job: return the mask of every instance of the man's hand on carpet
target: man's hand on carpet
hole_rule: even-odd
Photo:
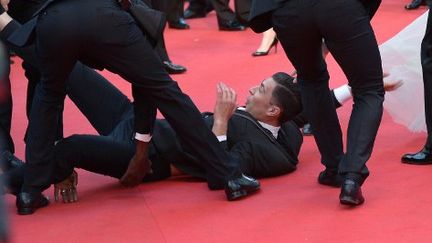
[[[126,172],[120,180],[121,184],[128,187],[132,187],[136,186],[141,183],[145,175],[151,171],[151,162],[148,158],[147,152],[148,150],[148,143],[137,141],[137,149],[135,154],[131,160],[130,159],[129,165]]]
[[[54,197],[56,202],[60,201],[60,194],[64,203],[72,203],[77,201],[78,199],[77,192],[78,176],[77,174],[74,170],[73,173],[67,178],[61,182],[55,184],[54,187]]]

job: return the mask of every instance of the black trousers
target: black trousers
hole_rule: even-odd
[[[200,13],[204,13],[204,14],[212,10],[213,10],[213,6],[210,0],[190,0],[189,3],[188,7],[187,9],[194,12]]]
[[[175,22],[179,20],[179,19],[183,17],[183,14],[184,0],[152,0],[151,3],[152,7],[167,14],[167,21],[170,22]]]
[[[14,143],[12,137],[10,136],[11,118],[13,105],[12,100],[12,94],[10,88],[10,81],[9,77],[10,67],[8,66],[4,68],[7,74],[1,81],[6,91],[8,99],[0,101],[0,153],[6,150],[14,153]],[[8,14],[17,21],[21,23],[28,21],[32,16],[41,6],[44,1],[40,0],[31,1],[21,0],[14,0],[9,3],[8,8],[9,6]],[[35,88],[40,79],[40,73],[37,67],[29,63],[25,55],[24,56],[18,54],[23,60],[22,66],[25,71],[25,75],[28,80],[27,90],[26,109],[27,118],[29,116]],[[7,44],[6,39],[8,37],[1,33],[0,37],[3,42]],[[57,139],[62,138],[62,129],[59,129],[57,135]],[[9,63],[9,56],[4,56],[3,62]],[[20,51],[16,51],[16,48],[12,46],[7,47],[16,52],[21,53]],[[62,128],[62,121],[59,119],[59,127]]]
[[[229,6],[229,0],[211,0],[211,2],[216,12],[217,16],[218,23],[221,24],[227,23],[231,21],[237,20],[241,22],[242,23],[246,24],[248,20],[251,6],[251,0],[235,0],[235,13]]]
[[[361,182],[368,176],[369,172],[365,164],[370,157],[376,135],[382,116],[382,106],[384,95],[381,60],[376,40],[370,22],[368,14],[361,3],[357,1],[336,0],[332,1],[308,0],[292,0],[286,2],[282,7],[275,11],[273,18],[273,25],[279,39],[288,57],[298,72],[298,78],[302,93],[302,100],[307,117],[311,123],[315,139],[322,157],[322,163],[330,170],[336,170]],[[343,152],[342,134],[338,119],[328,86],[329,76],[326,65],[321,53],[322,38],[324,39],[330,51],[346,75],[352,89],[354,104],[349,123],[346,153]]]
[[[193,149],[193,151],[207,169],[208,173],[208,186],[212,189],[221,189],[229,178],[239,176],[239,171],[233,172],[229,170],[230,159],[213,134],[206,126],[198,110],[188,96],[182,93],[176,82],[172,80],[163,68],[162,64],[150,45],[130,15],[119,8],[115,1],[105,0],[86,1],[82,0],[68,0],[55,2],[39,15],[36,32],[37,40],[36,45],[39,59],[41,63],[42,80],[36,91],[30,118],[26,151],[27,168],[22,191],[38,192],[49,183],[53,170],[54,145],[55,135],[53,130],[60,115],[66,92],[66,79],[78,60],[93,67],[104,68],[118,74],[131,83],[134,100],[135,132],[150,133],[156,117],[156,107],[162,113],[176,132],[182,142]]]
[[[431,10],[429,10],[426,31],[421,46],[421,60],[423,77],[424,87],[425,109],[425,115],[428,135],[425,147],[432,150],[432,17]],[[431,5],[428,6],[431,8]]]
[[[67,94],[100,135],[73,135],[62,140],[55,145],[55,165],[56,167],[52,181],[55,183],[63,180],[70,175],[75,167],[116,178],[120,178],[126,171],[130,160],[135,152],[135,144],[133,140],[134,128],[134,115],[132,102],[121,92],[104,78],[96,73],[89,73],[84,69],[80,72],[81,78],[79,79],[69,80],[67,88]],[[162,159],[152,141],[150,144],[149,158],[152,162],[152,173],[145,177],[143,181],[150,181],[164,179],[170,176],[170,165],[168,161]],[[74,72],[80,69],[75,68]],[[158,120],[155,122],[162,122]]]
[[[167,21],[178,21],[180,17],[183,17],[183,0],[177,0],[173,1],[169,0],[147,0],[146,2],[152,6],[152,8],[153,8],[159,11],[164,12],[167,14]],[[171,61],[168,54],[165,43],[165,38],[163,34],[159,39],[155,45],[155,49],[159,57],[162,61]]]
[[[12,99],[11,89],[11,85],[9,77],[10,70],[9,57],[6,53],[7,53],[6,48],[0,47],[4,49],[2,50],[3,54],[0,58],[0,63],[2,63],[1,67],[2,67],[4,71],[4,75],[0,76],[0,88],[3,92],[2,93],[3,97],[1,97],[0,102],[0,154],[6,150],[14,152],[14,144],[10,134],[13,102]]]

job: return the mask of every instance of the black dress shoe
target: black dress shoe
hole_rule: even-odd
[[[422,149],[422,150],[416,153],[410,154],[406,154],[402,156],[401,161],[403,163],[419,165],[425,165],[432,164],[432,154],[429,149],[425,148]]]
[[[22,166],[24,163],[24,162],[15,156],[9,151],[7,151],[7,150],[3,152],[0,157],[0,167],[3,172]]]
[[[203,11],[195,11],[197,12],[187,9],[186,9],[184,13],[184,18],[187,19],[202,18],[206,17],[206,13]]]
[[[163,64],[166,71],[170,74],[179,74],[183,73],[187,71],[186,67],[185,67],[181,65],[175,64],[170,61],[163,61]]]
[[[416,9],[420,7],[420,5],[426,5],[426,4],[425,0],[413,0],[411,3],[406,5],[405,8],[405,9],[410,10]]]
[[[224,31],[241,31],[246,30],[246,26],[242,25],[242,24],[235,20],[234,21],[230,21],[226,23],[219,23],[219,30]]]
[[[306,136],[312,136],[313,134],[312,129],[310,123],[307,123],[303,126],[302,131],[303,135]]]
[[[18,194],[16,201],[17,210],[18,214],[23,215],[27,215],[32,214],[39,208],[47,206],[49,203],[49,199],[42,194],[40,193],[36,194],[32,194],[24,192],[22,192]]]
[[[329,170],[328,171],[327,169],[319,173],[318,179],[318,183],[324,185],[334,187],[341,187],[342,182],[343,180],[341,176],[339,175],[337,171]]]
[[[190,27],[185,21],[183,18],[180,18],[176,21],[169,21],[168,24],[169,27],[175,29],[190,29]]]
[[[363,203],[364,203],[364,197],[363,197],[360,184],[353,180],[349,179],[345,179],[343,183],[341,188],[341,192],[339,197],[340,201],[341,204],[355,206],[359,205]]]
[[[256,191],[260,189],[260,185],[259,181],[253,178],[246,176],[242,174],[241,177],[228,181],[226,186],[225,187],[225,192],[228,200],[230,201],[239,199],[244,197],[251,193]]]

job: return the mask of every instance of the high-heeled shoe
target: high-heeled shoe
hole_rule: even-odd
[[[259,56],[264,56],[268,55],[270,50],[274,47],[275,49],[275,53],[277,53],[277,48],[278,40],[279,39],[275,38],[267,51],[256,51],[252,53],[252,56],[256,57]]]
[[[413,0],[411,3],[406,5],[405,8],[405,9],[410,10],[419,8],[420,5],[425,5],[425,3],[426,5],[425,0]]]

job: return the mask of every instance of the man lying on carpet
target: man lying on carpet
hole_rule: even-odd
[[[298,88],[292,77],[284,73],[278,73],[264,80],[261,84],[250,89],[245,107],[236,108],[236,92],[223,84],[218,84],[214,113],[203,113],[204,119],[226,149],[240,160],[237,166],[247,175],[258,177],[269,177],[281,175],[294,171],[298,162],[298,156],[303,139],[299,129],[303,124]],[[58,200],[60,192],[64,202],[75,202],[77,198],[76,186],[77,182],[77,174],[73,171],[75,167],[121,179],[128,166],[129,160],[133,156],[135,147],[133,143],[133,106],[128,98],[106,80],[93,80],[87,77],[84,85],[78,81],[69,83],[68,95],[90,122],[100,135],[73,135],[62,140],[56,146],[55,156],[57,167],[53,183],[60,182],[55,185],[55,199]],[[174,132],[165,120],[156,121],[149,157],[152,162],[152,171],[142,181],[152,181],[166,179],[179,171],[206,180],[206,172],[176,137]],[[2,175],[10,192],[18,192],[22,182],[22,168],[18,160],[12,154],[4,154],[5,160],[10,164],[1,168],[10,168]],[[337,107],[351,97],[349,86],[343,85],[332,92]],[[329,180],[326,174],[322,173],[318,179],[319,183],[332,186],[339,186],[341,181]],[[386,82],[386,90],[394,89],[400,83]]]

